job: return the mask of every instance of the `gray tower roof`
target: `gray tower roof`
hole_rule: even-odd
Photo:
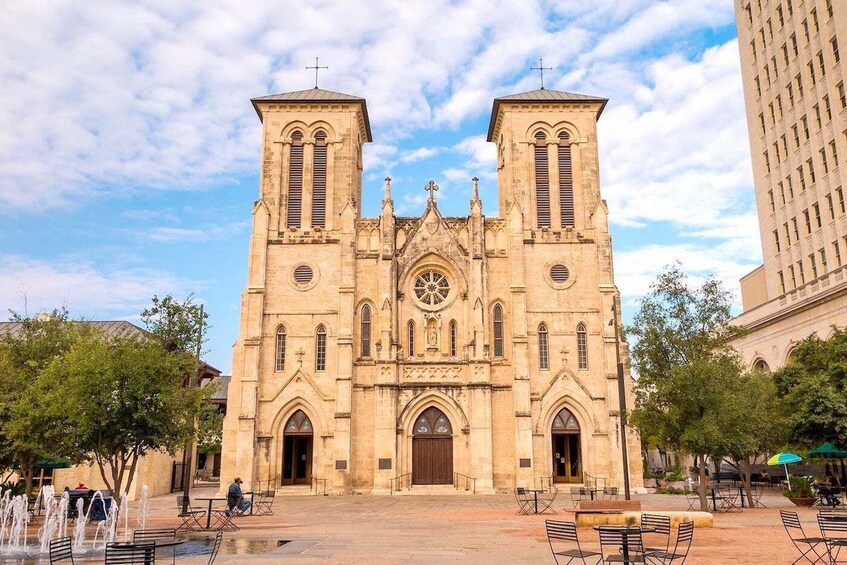
[[[367,141],[372,142],[372,137],[366,103],[364,98],[318,88],[314,88],[305,90],[274,94],[252,98],[251,101],[261,121],[262,117],[257,104],[261,102],[342,102],[357,103],[361,104],[367,137]]]
[[[500,104],[505,103],[546,102],[557,102],[561,101],[570,102],[594,102],[602,104],[597,113],[598,119],[609,99],[595,96],[545,89],[539,89],[531,91],[495,98],[491,114],[487,140],[491,142],[496,120],[499,110]]]

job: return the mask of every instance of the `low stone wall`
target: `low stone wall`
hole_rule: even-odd
[[[588,510],[576,510],[574,514],[577,527],[590,527],[602,525],[626,525],[628,519],[632,519],[636,524],[640,524],[641,512],[631,511],[624,511],[620,513],[605,513],[599,510],[595,512]],[[648,513],[653,514],[669,516],[673,527],[684,521],[694,521],[696,528],[711,528],[713,524],[713,513],[697,511],[651,511]]]

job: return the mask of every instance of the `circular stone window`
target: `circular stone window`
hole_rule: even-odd
[[[563,261],[553,261],[548,263],[544,267],[543,275],[546,281],[552,288],[559,290],[563,290],[568,288],[574,284],[576,278],[572,269],[567,266]]]
[[[295,282],[302,285],[305,285],[311,282],[313,277],[313,272],[311,268],[307,265],[303,265],[296,267],[293,274]]]
[[[564,283],[568,280],[570,274],[566,266],[562,264],[554,264],[550,269],[549,274],[552,281],[559,284]]]
[[[290,283],[296,290],[308,290],[314,287],[319,279],[318,274],[313,266],[301,263],[301,264],[295,266],[290,272]]]
[[[426,306],[437,306],[442,304],[448,297],[450,290],[448,279],[440,272],[429,270],[421,273],[416,277],[413,289],[416,297],[419,302]]]

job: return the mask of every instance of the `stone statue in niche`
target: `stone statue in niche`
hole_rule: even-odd
[[[438,339],[437,323],[434,318],[430,318],[428,322],[427,329],[427,342],[428,346],[432,347],[436,347],[438,344]]]

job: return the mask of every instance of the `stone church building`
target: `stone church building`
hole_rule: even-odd
[[[618,293],[614,280],[607,207],[600,195],[596,124],[606,99],[543,89],[495,99],[487,139],[496,145],[500,211],[493,217],[485,217],[475,178],[467,216],[446,218],[437,207],[437,184],[421,179],[430,195],[419,217],[394,215],[390,179],[386,179],[380,217],[361,218],[363,149],[372,138],[365,99],[317,88],[256,98],[252,101],[263,125],[261,192],[253,207],[253,228],[224,430],[223,477],[241,476],[247,488],[282,487],[325,480],[327,492],[387,492],[393,489],[453,492],[453,481],[473,477],[477,494],[548,482],[581,484],[598,476],[609,486],[623,486],[616,347],[626,359],[625,344],[616,343]],[[627,446],[632,487],[643,485],[639,439],[630,432]],[[624,376],[628,404],[632,405],[631,377]]]

